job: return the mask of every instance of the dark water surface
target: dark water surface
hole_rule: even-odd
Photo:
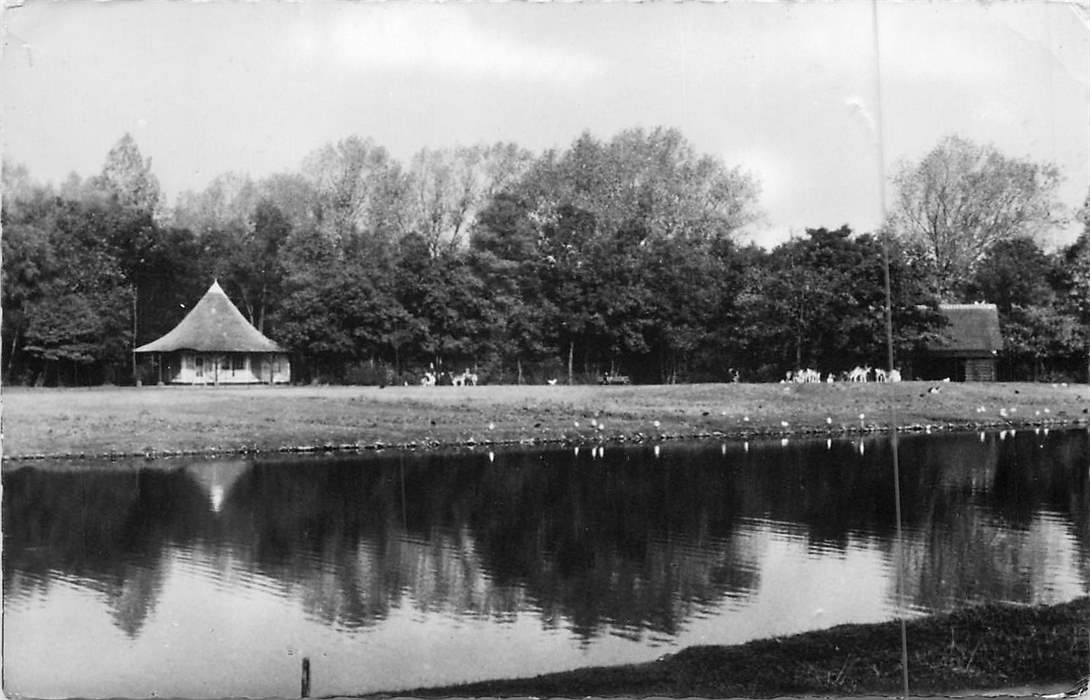
[[[7,464],[3,474],[4,690],[32,696],[298,696],[301,657],[311,658],[314,695],[398,689],[652,659],[691,644],[729,644],[852,622],[882,621],[896,616],[896,540],[889,442],[881,437],[858,440],[680,444],[510,452],[467,451],[444,454],[383,454],[327,459],[138,462],[131,464]],[[983,601],[1051,603],[1086,595],[1090,581],[1090,450],[1087,431],[907,436],[900,441],[908,614],[917,615]]]

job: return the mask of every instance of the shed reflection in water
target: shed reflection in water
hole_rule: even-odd
[[[534,452],[372,455],[354,458],[7,467],[4,474],[5,690],[37,696],[294,695],[301,653],[315,658],[314,694],[359,692],[651,659],[682,645],[733,642],[850,622],[885,620],[896,615],[894,507],[888,441],[823,440],[738,444],[696,444]],[[1036,434],[914,436],[901,439],[907,596],[914,615],[982,601],[1055,602],[1085,595],[1090,577],[1090,508],[1087,431]]]

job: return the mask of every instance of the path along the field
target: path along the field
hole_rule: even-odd
[[[6,459],[44,456],[130,454],[160,455],[195,452],[239,452],[411,445],[421,447],[459,444],[672,439],[722,435],[734,437],[887,430],[893,416],[901,428],[938,430],[1035,425],[1085,425],[1090,417],[1090,385],[904,382],[896,384],[726,384],[623,386],[332,387],[328,386],[254,387],[110,387],[79,389],[3,388],[3,454]]]

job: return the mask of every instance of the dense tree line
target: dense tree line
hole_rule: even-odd
[[[639,382],[772,380],[805,366],[835,373],[859,364],[884,365],[886,296],[883,259],[888,259],[897,362],[903,366],[939,330],[938,301],[995,301],[1000,307],[1007,346],[1003,371],[1012,377],[1085,373],[1090,337],[1090,226],[1072,246],[1046,253],[1036,242],[1063,214],[1055,201],[1056,169],[1012,158],[957,138],[946,139],[917,164],[904,164],[895,179],[900,194],[887,226],[874,234],[816,227],[770,250],[739,243],[740,233],[760,219],[759,184],[750,174],[698,153],[676,129],[626,130],[605,141],[585,133],[567,148],[534,155],[513,144],[421,151],[405,166],[374,141],[353,137],[319,148],[298,169],[259,180],[229,172],[166,207],[151,166],[128,134],[107,154],[101,174],[84,180],[74,175],[59,186],[37,184],[23,168],[5,165],[3,209],[3,370],[6,383],[73,384],[134,381],[133,349],[173,328],[215,277],[256,327],[291,349],[297,379],[371,383],[412,381],[428,366],[455,371],[470,367],[489,382],[591,381],[605,371],[623,371]]]

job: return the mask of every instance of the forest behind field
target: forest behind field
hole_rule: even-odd
[[[942,330],[939,302],[989,302],[998,305],[1004,342],[999,378],[1086,382],[1090,352],[1090,207],[1066,212],[1055,195],[1062,174],[1050,164],[1019,159],[956,136],[946,137],[919,161],[899,163],[891,179],[889,216],[880,231],[854,231],[850,222],[821,222],[769,250],[745,242],[747,232],[762,221],[761,184],[752,174],[697,151],[678,130],[625,130],[605,140],[585,133],[566,148],[534,154],[512,143],[421,151],[403,164],[372,140],[351,136],[310,153],[297,169],[256,180],[243,173],[220,174],[204,190],[183,193],[168,207],[150,163],[127,134],[106,155],[100,174],[44,184],[19,165],[5,163],[3,174],[3,376],[5,384],[72,385],[150,381],[134,363],[132,349],[170,331],[216,279],[252,324],[291,352],[295,380],[376,385],[414,381],[429,367],[455,372],[472,367],[485,383],[593,382],[604,372],[624,372],[637,382],[778,381],[789,371],[810,368],[826,373],[886,364],[886,267],[888,263],[895,364],[910,370],[913,356]],[[1083,233],[1071,244],[1046,250],[1040,242],[1076,215]]]

